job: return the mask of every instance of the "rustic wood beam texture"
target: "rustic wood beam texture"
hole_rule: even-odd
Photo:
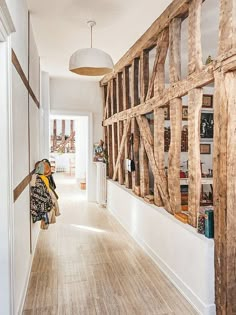
[[[199,210],[200,202],[201,187],[200,144],[200,119],[202,102],[203,92],[201,88],[190,90],[188,94],[188,135],[189,139],[188,144],[188,163],[189,185],[188,203],[189,217],[189,223],[196,228],[197,222],[197,214]],[[188,70],[189,75],[195,72],[201,71],[202,67],[202,59],[201,36],[201,10],[202,0],[193,0],[190,5],[189,11],[188,38],[188,49],[189,53]]]
[[[225,314],[231,315],[236,313],[236,267],[236,213],[235,209],[236,199],[236,132],[235,134],[236,126],[236,89],[235,91],[236,83],[236,71],[225,74],[225,78],[226,94],[228,102],[228,117],[227,121],[228,125],[227,138],[227,184],[224,189],[227,189],[227,226],[225,231],[227,236],[226,251],[225,256],[227,260],[227,284],[226,288],[227,292],[227,297]],[[236,10],[235,6],[234,8],[235,12]],[[233,21],[236,22],[236,19]],[[223,273],[219,273],[220,275]]]
[[[236,80],[236,71],[234,71],[223,74],[222,68],[215,72],[214,121],[214,160],[213,171],[214,203],[215,237],[215,278],[216,306],[217,314],[222,315],[231,315],[236,313],[236,275],[235,271],[236,251],[236,218],[235,213],[236,191],[235,183],[236,183],[235,155],[236,149],[235,145],[236,141],[235,137],[236,121],[236,94],[235,90]],[[221,0],[220,5],[219,49],[219,54],[226,53],[228,50],[236,48],[236,41],[235,37],[236,27],[236,3],[232,0]]]
[[[221,0],[220,3],[220,19],[219,40],[219,52],[217,53],[221,54],[226,53],[233,48],[236,48],[236,35],[235,37],[236,29],[236,4],[235,0]]]
[[[235,271],[236,251],[236,217],[235,213],[236,193],[236,136],[235,132],[236,126],[236,93],[235,89],[236,81],[236,71],[225,74],[218,72],[215,75],[214,118],[214,161],[213,172],[214,176],[213,180],[214,194],[215,247],[215,281],[216,303],[217,314],[222,315],[230,315],[235,314],[236,308],[236,275]]]
[[[116,81],[117,80],[113,79],[111,81],[111,86],[110,90],[111,94],[111,115],[113,115],[117,113],[117,105],[116,90]]]
[[[170,53],[169,62],[169,67],[170,83],[173,84],[180,81],[181,79],[181,27],[182,21],[180,18],[176,18],[171,21],[169,28],[169,55]]]
[[[183,18],[187,16],[188,12],[189,5],[189,1],[185,0],[174,0],[166,9],[160,17],[159,16],[150,27],[139,39],[125,54],[114,67],[114,71],[106,76],[100,81],[101,85],[105,84],[113,77],[115,77],[116,73],[120,71],[127,65],[132,63],[133,59],[139,56],[143,50],[147,49],[155,45],[159,34],[167,27],[172,19],[176,17],[181,17]]]
[[[129,83],[129,67],[124,67],[123,74],[123,109],[126,110],[129,108],[129,92],[130,88]]]
[[[129,120],[125,122],[124,131],[121,141],[117,158],[114,170],[113,179],[114,181],[115,179],[116,181],[119,168],[120,161],[124,155],[124,151],[126,139],[127,139],[128,131],[128,130],[130,126],[130,118]]]
[[[133,108],[124,110],[124,111],[109,118],[110,119],[105,120],[103,125],[105,126],[114,122],[118,120],[125,120],[130,117],[135,117],[139,115],[143,115],[153,110],[158,107],[162,107],[168,104],[173,99],[184,96],[191,90],[195,88],[199,88],[208,85],[214,81],[214,71],[221,69],[225,72],[235,70],[236,66],[235,58],[236,56],[236,49],[234,48],[229,51],[217,57],[215,61],[207,66],[203,66],[203,70],[198,73],[191,74],[188,78],[181,81],[177,82],[167,89],[161,98],[159,97],[154,97],[139,105]]]
[[[175,213],[181,212],[180,178],[180,166],[181,144],[182,117],[182,98],[177,98],[170,101],[170,114],[171,136],[171,140],[169,149],[168,160],[168,186],[171,208]],[[169,63],[170,83],[173,84],[181,79],[181,24],[182,22],[180,18],[176,18],[171,21],[169,29],[169,44],[170,58]]]
[[[164,188],[167,187],[166,177],[163,177],[160,173],[156,164],[153,151],[153,137],[150,130],[149,124],[146,118],[145,117],[137,116],[137,121],[142,139],[148,158],[153,174],[157,180],[155,183],[156,184],[159,191],[165,208],[168,212],[173,213],[169,200],[168,193],[168,191]],[[163,184],[158,184],[161,183]]]
[[[155,73],[154,78],[152,75],[153,83],[154,96],[162,97],[163,93],[165,89],[165,63],[169,45],[169,29],[164,29],[161,35],[158,39],[157,44],[157,52],[156,59],[157,61],[155,69]],[[164,126],[165,122],[164,117],[164,108],[155,108],[154,113],[154,156],[160,173],[162,173],[162,176],[165,177],[165,162],[164,141]],[[162,200],[159,192],[155,184],[154,191],[154,203],[159,206],[163,206]],[[154,178],[155,181],[158,180]]]
[[[141,197],[143,197],[147,195],[149,195],[150,191],[149,184],[150,186],[149,179],[149,166],[147,154],[145,150],[144,144],[141,137],[140,138],[139,160],[140,172],[140,193]],[[149,79],[149,52],[148,50],[144,50],[141,54],[140,59],[140,73],[139,77],[140,81],[140,102],[142,103],[145,101],[148,89]]]
[[[140,137],[137,123],[135,118],[131,118],[131,132],[133,135],[133,151],[134,156],[133,157],[135,165],[135,170],[132,174],[132,187],[133,191],[139,195],[140,195],[140,179],[139,158],[139,149]],[[131,107],[135,107],[139,102],[139,59],[135,58],[133,61],[131,69],[131,89],[130,93],[131,97]]]
[[[200,162],[201,164],[200,155],[200,119],[202,102],[203,92],[201,88],[199,89],[194,89],[188,93],[188,165],[189,183],[188,200],[189,222],[192,226],[196,227],[197,221],[197,214],[199,210],[200,203],[201,185],[201,171]]]
[[[103,95],[103,120],[107,119],[108,117],[108,90],[109,92],[108,87],[108,85],[104,85],[102,89]]]
[[[155,59],[153,68],[152,75],[149,82],[148,90],[146,98],[146,100],[150,99],[154,94],[154,85],[157,74],[157,73],[159,70],[159,66],[160,64],[164,64],[166,58],[167,50],[168,52],[169,40],[169,29],[167,28],[162,31],[162,32],[159,36],[157,42]]]
[[[109,178],[112,178],[113,176],[113,153],[112,136],[112,126],[109,125],[107,128],[107,138],[108,144],[107,148],[108,152],[108,172]]]
[[[123,77],[123,73],[121,72],[120,71],[117,75],[116,81],[116,85],[117,105],[117,112],[119,112],[123,111],[123,83],[122,81]],[[124,183],[124,155],[122,155],[119,162],[118,171],[118,178],[119,184],[123,185]],[[118,128],[117,132],[118,138],[118,151],[120,150],[121,142],[123,134],[123,123],[122,121],[118,121],[117,124]]]
[[[189,10],[188,27],[188,52],[189,56],[188,69],[188,73],[189,75],[195,72],[196,71],[201,71],[203,65],[202,62],[202,56],[201,35],[201,12],[202,0],[193,0],[190,4]]]
[[[140,161],[140,196],[143,197],[150,194],[150,190],[149,187],[150,183],[149,176],[149,167],[148,158],[144,145],[142,138],[140,140],[139,163]]]
[[[145,101],[148,89],[149,79],[149,51],[145,50],[143,51],[142,52],[140,58],[140,77],[139,75],[140,81],[140,102],[142,103]]]
[[[117,123],[113,123],[115,124],[112,124],[112,152],[113,170],[115,169],[116,162],[118,154],[118,147],[117,138],[118,140],[117,131]]]
[[[107,109],[106,110],[108,118],[112,116],[111,101],[111,82],[108,82],[107,89],[107,96],[106,105]]]
[[[129,108],[129,88],[130,90],[129,81],[129,69],[128,67],[124,67],[123,72],[123,109],[126,110]],[[127,135],[127,137],[125,141],[125,159],[131,158],[130,157],[130,137],[131,133],[130,129],[132,128],[128,128]],[[125,184],[126,188],[131,188],[132,186],[132,181],[131,174],[125,167]],[[128,116],[127,120],[129,118]]]

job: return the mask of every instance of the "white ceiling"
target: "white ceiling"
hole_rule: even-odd
[[[78,49],[89,47],[90,43],[90,31],[87,25],[88,20],[95,20],[97,24],[94,29],[93,46],[101,49],[112,55],[115,64],[123,55],[147,29],[172,1],[170,0],[49,0],[27,0],[29,9],[31,13],[31,19],[38,48],[41,59],[42,70],[49,72],[51,77],[62,77],[79,78],[79,76],[69,72],[68,67],[69,59],[72,53]],[[208,15],[203,16],[203,25],[206,30],[203,39],[203,46],[206,46],[206,55],[210,54],[215,55],[215,47],[217,23],[217,6],[218,0],[207,0],[205,4]]]

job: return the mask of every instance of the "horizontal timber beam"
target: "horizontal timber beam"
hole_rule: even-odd
[[[105,84],[109,81],[116,76],[116,74],[120,71],[126,66],[132,63],[133,59],[140,56],[142,51],[156,45],[156,43],[158,36],[169,24],[172,19],[176,17],[186,17],[188,13],[189,5],[189,0],[174,0],[166,9],[160,17],[158,17],[148,29],[136,42],[125,54],[116,64],[113,72],[106,75],[100,82],[101,86]]]
[[[143,115],[154,110],[155,108],[162,107],[166,105],[172,100],[183,96],[193,89],[203,87],[214,81],[214,71],[217,71],[218,69],[226,67],[228,72],[232,68],[233,70],[235,66],[235,62],[233,62],[233,57],[236,58],[236,52],[234,49],[229,52],[220,56],[210,64],[204,67],[200,72],[192,74],[185,79],[178,82],[174,84],[166,90],[162,97],[158,96],[154,97],[147,101],[138,105],[133,108],[128,109],[114,115],[108,119],[103,122],[103,126],[111,125],[111,124],[120,120],[125,120],[129,118],[136,117],[140,115]]]

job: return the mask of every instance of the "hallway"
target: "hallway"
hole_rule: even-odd
[[[100,208],[95,204],[86,202],[84,191],[80,191],[78,186],[71,178],[60,175],[56,179],[60,201],[61,215],[55,225],[51,225],[48,230],[40,232],[39,238],[33,263],[27,295],[24,307],[24,315],[36,314],[40,315],[49,314],[75,315],[80,314],[108,314],[112,315],[119,314],[130,314],[185,315],[197,314],[188,303],[158,269],[152,261],[108,212],[105,208]]]

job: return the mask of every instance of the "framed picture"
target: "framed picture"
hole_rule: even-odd
[[[188,120],[188,106],[183,106],[182,109],[182,120]]]
[[[205,94],[203,96],[202,107],[205,108],[213,108],[213,95]]]
[[[170,120],[170,116],[169,105],[168,107],[164,107],[164,119],[166,120]]]
[[[211,144],[200,144],[200,154],[211,154]]]
[[[202,112],[201,114],[200,131],[200,137],[203,139],[213,139],[214,123],[214,117],[212,112]]]

